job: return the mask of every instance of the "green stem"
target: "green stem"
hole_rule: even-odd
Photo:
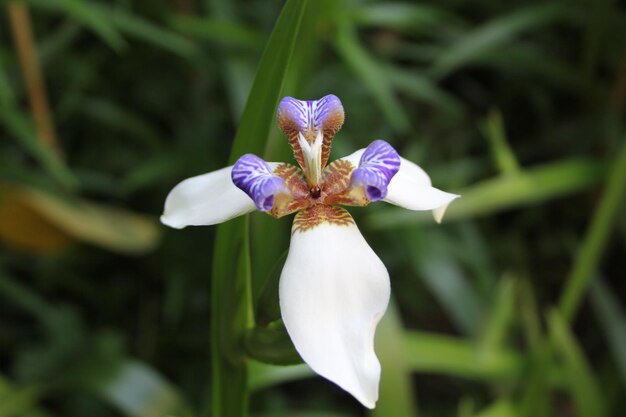
[[[403,327],[397,306],[392,300],[386,313],[379,325],[376,340],[376,350],[384,370],[381,376],[380,397],[376,408],[369,413],[369,417],[384,417],[388,416],[403,417],[416,417],[418,413],[411,378],[411,372],[404,343],[401,342],[404,336]]]
[[[616,159],[611,173],[608,177],[608,183],[599,205],[594,215],[565,287],[559,305],[560,312],[566,320],[571,321],[574,317],[589,284],[590,280],[597,268],[602,254],[608,241],[613,224],[620,209],[626,189],[626,142]]]
[[[484,136],[489,140],[492,156],[496,165],[502,174],[516,175],[520,173],[521,169],[513,151],[508,142],[503,120],[502,115],[499,110],[493,109],[489,112],[486,121],[482,127]]]
[[[247,369],[245,359],[245,352],[240,343],[246,333],[253,325],[254,321],[252,316],[248,232],[248,217],[244,216],[222,225],[218,228],[214,256],[212,287],[212,326],[211,330],[212,342],[213,387],[212,410],[214,416],[247,416],[248,395],[247,388]]]
[[[248,381],[245,344],[245,336],[254,325],[253,306],[251,294],[251,280],[248,217],[242,217],[218,226],[213,260],[211,328],[212,344],[212,415],[216,417],[242,417],[248,415]],[[274,119],[274,114],[292,56],[307,0],[289,0],[285,5],[270,37],[260,62],[231,151],[230,164],[245,153],[262,154]]]

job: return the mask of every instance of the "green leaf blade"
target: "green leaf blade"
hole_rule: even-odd
[[[215,416],[247,416],[247,369],[245,359],[245,351],[241,345],[241,341],[254,322],[251,295],[251,275],[249,261],[248,219],[243,217],[218,226],[215,246],[212,279],[212,340],[213,382],[212,409]],[[272,124],[275,120],[274,115],[291,59],[307,0],[290,0],[284,7],[271,35],[260,62],[254,82],[241,118],[241,122],[232,147],[229,163],[233,163],[244,153],[263,154]]]

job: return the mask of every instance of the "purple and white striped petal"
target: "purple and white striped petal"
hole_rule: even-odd
[[[282,99],[278,108],[278,116],[279,120],[290,120],[306,138],[311,141],[307,133],[316,131],[324,127],[335,112],[343,112],[343,108],[341,102],[337,96],[331,94],[325,96],[318,100],[299,100],[288,96]]]
[[[325,96],[318,100],[299,100],[292,97],[286,97],[282,99],[278,107],[277,115],[280,128],[287,136],[294,152],[294,157],[304,170],[305,164],[298,138],[299,134],[303,136],[310,145],[314,142],[319,132],[323,134],[323,142],[321,148],[321,170],[325,166],[330,155],[330,150],[333,138],[344,122],[344,112],[342,104],[338,97],[332,94]]]
[[[282,178],[273,174],[272,170],[267,162],[255,155],[251,154],[246,154],[239,158],[233,167],[231,177],[234,184],[248,195],[252,199],[259,210],[266,212],[271,210],[274,205],[274,201],[277,194],[289,192]]]
[[[446,209],[451,202],[461,196],[440,190],[432,186],[431,180],[427,173],[420,167],[414,163],[404,158],[400,157],[401,163],[399,171],[392,179],[388,186],[388,193],[384,200],[389,203],[411,210],[432,210],[435,220],[440,223]],[[367,149],[361,149],[341,159],[347,161],[356,167]]]
[[[382,140],[376,140],[367,147],[361,157],[358,168],[352,172],[351,181],[352,187],[364,187],[366,195],[370,201],[378,201],[383,199],[387,196],[388,190],[388,186],[395,174],[399,171],[401,162],[400,157],[393,147],[388,143]]]

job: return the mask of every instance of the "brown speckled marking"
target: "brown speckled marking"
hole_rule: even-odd
[[[292,228],[292,234],[298,232],[305,232],[314,228],[324,223],[327,223],[339,226],[347,226],[355,223],[354,221],[349,213],[343,208],[329,206],[322,204],[317,204],[305,210],[298,212],[294,220]]]
[[[309,143],[313,143],[316,137],[319,126],[309,126],[305,132],[300,132],[298,125],[293,120],[288,117],[287,113],[278,113],[278,123],[280,128],[287,136],[293,151],[294,157],[301,168],[305,170],[304,158],[298,142],[298,134],[302,133]],[[322,128],[323,139],[322,150],[322,168],[326,166],[330,155],[331,147],[334,136],[342,127],[344,120],[344,113],[342,108],[334,110],[328,115]]]
[[[301,169],[286,163],[277,166],[274,170],[274,174],[282,178],[289,189],[289,193],[281,193],[276,195],[274,205],[268,214],[275,218],[279,218],[292,213],[304,210],[311,212],[304,217],[307,230],[324,221],[328,218],[332,218],[331,214],[334,206],[338,205],[353,206],[367,206],[369,202],[362,188],[350,189],[350,176],[355,167],[348,160],[335,160],[326,169],[320,187],[309,188]],[[308,217],[318,214],[324,217],[317,223]]]
[[[289,194],[285,193],[278,194],[275,199],[274,205],[268,214],[275,218],[279,218],[284,216],[310,207],[311,203],[308,198],[309,191],[305,180],[301,170],[290,164],[284,163],[274,168],[274,174],[282,178],[290,192]]]
[[[323,169],[326,165],[330,156],[331,147],[334,136],[341,128],[344,122],[345,116],[342,108],[334,109],[332,113],[328,114],[323,127],[323,137],[322,154],[322,167]],[[311,136],[314,140],[315,135]]]
[[[370,203],[365,194],[363,189],[350,189],[350,185],[351,173],[356,167],[350,162],[346,160],[335,160],[326,168],[322,189],[325,194],[323,203],[329,205],[365,206]]]
[[[291,119],[290,119],[286,113],[278,113],[278,123],[281,130],[287,135],[288,139],[293,151],[294,159],[296,160],[300,167],[305,168],[303,155],[298,142],[298,133],[300,133],[298,125]]]
[[[349,187],[351,173],[355,168],[353,164],[349,161],[340,159],[332,162],[325,170],[321,188],[324,193],[328,195],[333,195],[342,193]]]
[[[294,199],[305,198],[309,192],[307,184],[302,171],[297,167],[287,163],[282,163],[274,169],[274,174],[282,178],[291,192]]]

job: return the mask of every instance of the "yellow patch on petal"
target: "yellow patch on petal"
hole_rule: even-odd
[[[351,173],[355,168],[351,162],[344,160],[335,160],[326,168],[323,180],[322,191],[329,196],[342,193],[346,191],[350,184]]]
[[[305,210],[298,212],[294,220],[292,230],[292,234],[298,232],[305,232],[325,223],[341,226],[347,226],[355,223],[354,221],[349,213],[343,208],[329,206],[322,204],[317,204]]]
[[[305,198],[309,192],[308,187],[303,175],[302,170],[295,166],[287,163],[282,163],[274,169],[274,174],[282,178],[293,197],[295,199]]]
[[[351,174],[355,167],[350,161],[340,159],[332,162],[326,169],[322,190],[324,197],[323,203],[328,205],[365,206],[370,203],[362,187],[352,188],[350,186]]]
[[[301,170],[297,167],[290,164],[285,163],[278,166],[274,169],[273,173],[283,179],[290,193],[282,193],[275,196],[274,206],[268,213],[271,217],[278,218],[308,208],[311,204],[307,198],[309,191]]]

